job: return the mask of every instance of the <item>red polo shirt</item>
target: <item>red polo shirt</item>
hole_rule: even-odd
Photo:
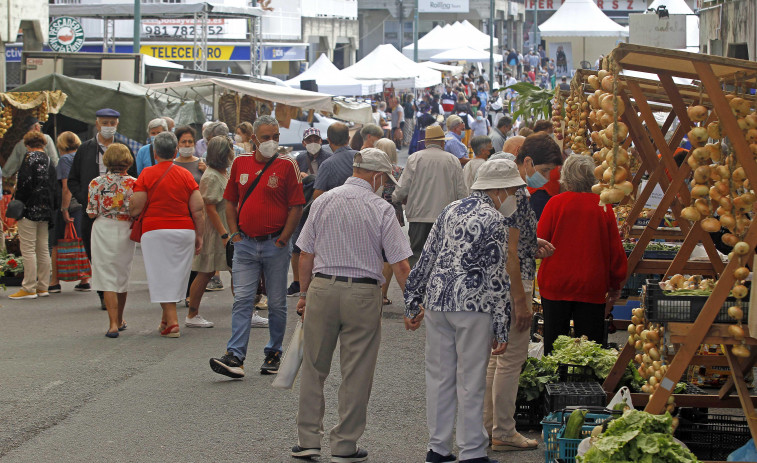
[[[295,160],[288,156],[281,156],[273,161],[272,165],[266,170],[255,189],[246,200],[240,212],[239,203],[246,193],[249,187],[265,167],[265,163],[258,162],[254,155],[241,155],[235,159],[232,165],[229,181],[224,193],[224,198],[237,206],[239,225],[240,230],[247,235],[253,237],[267,235],[281,231],[284,227],[291,207],[304,205],[305,203],[299,169]]]

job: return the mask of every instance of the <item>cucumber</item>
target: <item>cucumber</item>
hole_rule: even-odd
[[[581,436],[582,427],[585,421],[585,417],[588,412],[588,410],[578,409],[571,413],[567,423],[564,435],[564,438],[571,439],[579,439]]]

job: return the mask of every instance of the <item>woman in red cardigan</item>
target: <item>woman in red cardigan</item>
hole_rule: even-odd
[[[553,255],[543,259],[537,276],[542,301],[544,320],[544,340],[545,354],[550,353],[555,339],[560,335],[569,335],[570,320],[574,320],[575,336],[584,336],[601,343],[603,339],[605,317],[612,309],[612,304],[619,298],[621,283],[626,279],[627,261],[612,207],[608,205],[599,207],[599,196],[590,191],[595,182],[593,161],[590,156],[571,155],[562,167],[560,183],[566,191],[551,198],[544,209],[537,228],[537,236],[552,243],[556,249]]]

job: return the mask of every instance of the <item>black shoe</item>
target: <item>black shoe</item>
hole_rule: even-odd
[[[48,292],[51,293],[61,293],[61,285],[59,284],[55,285],[50,285],[48,288]]]
[[[464,460],[459,460],[459,463],[500,463],[498,462],[500,461],[491,459],[488,457],[481,457],[477,458]]]
[[[455,455],[451,454],[444,456],[429,449],[426,456],[426,463],[439,463],[454,462],[458,460]]]
[[[303,448],[298,445],[291,448],[291,456],[295,458],[302,459],[310,459],[313,457],[320,457],[321,449],[319,448]]]
[[[361,462],[367,460],[368,456],[368,452],[364,449],[358,448],[354,454],[346,456],[342,456],[332,455],[331,463],[346,463]]]
[[[243,361],[228,352],[220,358],[210,358],[210,367],[214,372],[233,378],[241,378],[245,376],[243,368]]]
[[[90,283],[79,283],[81,284],[77,284],[74,288],[75,291],[87,292],[91,291],[91,287]]]
[[[277,374],[280,366],[280,360],[281,354],[277,351],[272,351],[267,354],[265,359],[260,369],[260,373],[264,375]]]
[[[290,285],[287,290],[287,296],[290,297],[298,297],[300,292],[300,285],[298,281],[293,281]]]

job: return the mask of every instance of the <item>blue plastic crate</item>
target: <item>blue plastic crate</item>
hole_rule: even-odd
[[[567,419],[572,410],[564,410],[551,413],[544,418],[541,423],[542,424],[543,438],[545,446],[545,463],[552,463],[555,459],[560,458],[561,449],[558,439],[562,427],[564,427],[563,418]],[[612,418],[612,414],[608,409],[605,413],[593,412],[587,413],[582,430],[582,435],[587,432],[589,436],[594,427],[603,423]]]
[[[583,425],[581,432],[581,437],[578,439],[572,439],[564,438],[565,426],[560,428],[557,434],[557,440],[559,451],[559,458],[563,460],[566,463],[574,463],[578,452],[578,447],[583,439],[590,437],[592,431],[594,427],[602,423],[590,426]],[[607,415],[609,420],[611,416]]]

